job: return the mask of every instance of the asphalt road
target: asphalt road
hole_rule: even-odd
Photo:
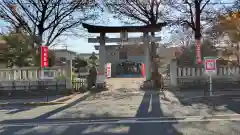
[[[112,91],[84,96],[71,103],[66,105],[62,105],[35,107],[18,107],[0,108],[0,135],[79,135],[83,134],[88,135],[171,135],[240,135],[240,101],[235,99],[197,100],[180,101],[170,93],[166,93],[167,100],[163,95],[155,92],[140,92],[137,88],[139,82],[127,79],[123,83],[119,83],[119,80],[112,80],[115,85],[111,86]]]
[[[111,121],[103,121],[98,123],[80,122],[74,122],[66,121],[47,123],[24,123],[3,125],[0,128],[0,134],[3,135],[84,135],[143,135],[149,135],[147,134],[156,135],[215,135],[227,135],[225,134],[234,135],[240,135],[240,129],[239,122],[237,121],[222,120],[212,119],[214,121],[199,121],[196,119],[191,119],[193,120],[179,121],[175,120],[171,121],[152,120],[138,121],[131,120]]]

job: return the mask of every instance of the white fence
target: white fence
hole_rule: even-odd
[[[205,72],[204,68],[200,67],[193,67],[195,68],[187,67],[178,67],[177,70],[177,76],[180,77],[199,77],[206,76],[205,73]],[[214,77],[222,77],[233,76],[237,77],[235,76],[240,76],[240,68],[238,67],[220,67],[218,68],[217,69],[217,75]]]
[[[174,89],[179,89],[177,88],[184,89],[190,89],[188,90],[195,89],[208,89],[209,85],[209,79],[207,75],[206,76],[205,71],[203,67],[178,67],[176,61],[172,61],[170,65],[170,76],[166,77],[165,78],[165,85],[167,85],[173,88]],[[232,67],[222,66],[221,67],[217,67],[217,74],[212,77],[213,85],[214,89],[220,90],[229,90],[236,89],[240,90],[240,67],[234,66],[236,67]]]
[[[12,68],[0,69],[0,80],[3,81],[21,80],[37,80],[41,79],[41,76],[44,75],[43,69],[42,71],[39,67],[25,67],[23,68]],[[46,73],[53,78],[56,78],[62,75],[66,75],[65,70],[63,67],[52,67],[47,70],[50,72]]]

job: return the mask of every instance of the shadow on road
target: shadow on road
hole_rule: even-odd
[[[200,104],[208,106],[210,108],[212,108],[212,110],[217,112],[220,111],[230,111],[234,112],[238,114],[240,114],[240,107],[239,109],[240,103],[240,96],[238,95],[234,95],[235,94],[231,95],[222,95],[210,97],[210,96],[205,97],[201,97],[185,98],[178,98],[181,104],[185,106],[191,106],[195,104],[201,105]],[[224,107],[225,109],[221,108]],[[219,109],[220,108],[222,109]]]
[[[30,103],[35,102],[33,103],[46,102],[50,102],[61,98],[62,97],[66,97],[63,95],[57,95],[59,96],[37,97],[39,98],[34,97],[36,98],[30,97],[26,97],[22,99],[19,99],[15,98],[17,99],[11,98],[13,99],[9,98],[3,99],[1,97],[0,102],[1,103],[5,104],[3,103],[9,104],[5,106],[6,105],[2,106],[0,104],[0,110],[6,110],[9,112],[6,114],[15,114],[17,113],[26,111],[36,108],[36,106],[35,105],[29,106],[31,105],[27,106],[22,104],[25,103]]]
[[[149,135],[147,134],[154,135],[160,135],[158,134],[167,135],[183,135],[175,129],[173,125],[173,122],[169,123],[162,123],[158,122],[152,123],[147,120],[138,120],[137,118],[161,117],[164,117],[163,111],[161,109],[160,99],[159,94],[146,92],[145,93],[142,100],[135,117],[136,121],[141,121],[141,123],[130,123],[126,124],[118,123],[116,122],[122,117],[115,117],[111,116],[110,111],[108,116],[102,116],[102,118],[108,118],[108,121],[114,122],[116,123],[95,124],[89,125],[79,124],[75,125],[73,124],[69,124],[69,120],[78,122],[84,119],[74,119],[76,118],[68,119],[62,119],[57,122],[62,123],[67,123],[60,126],[51,126],[53,125],[43,126],[22,126],[24,127],[16,126],[12,127],[10,126],[3,128],[3,132],[0,132],[1,135],[10,135],[14,134],[19,133],[23,135],[67,135],[65,134],[74,135],[78,135],[82,134],[89,135]],[[70,107],[75,105],[91,95],[86,95],[80,99],[68,105],[61,107],[60,108],[50,112],[31,120],[18,120],[4,121],[3,124],[12,123],[17,123],[31,122],[49,121],[53,120],[47,119],[47,118],[57,113]],[[96,119],[99,119],[101,116],[97,116]],[[119,119],[115,120],[112,119]],[[91,116],[94,117],[94,115]]]
[[[137,134],[138,135],[145,135],[149,134],[153,135],[157,135],[161,134],[166,135],[181,135],[173,126],[174,123],[136,123],[131,125],[129,131],[129,135]],[[136,117],[140,118],[143,117],[164,117],[164,115],[160,107],[161,107],[159,94],[155,93],[150,93],[146,92],[143,97],[142,101],[139,107],[137,112]]]

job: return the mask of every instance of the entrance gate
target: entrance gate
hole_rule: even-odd
[[[145,53],[144,51],[145,60],[144,61],[145,67],[146,78],[148,81],[151,73],[151,68],[150,49],[149,42],[154,40],[155,41],[160,41],[162,37],[156,37],[154,38],[149,36],[149,32],[155,32],[159,31],[163,28],[162,27],[166,26],[166,23],[159,23],[155,25],[135,26],[127,26],[117,27],[99,26],[83,23],[83,27],[87,29],[89,33],[100,33],[100,37],[94,38],[90,38],[88,39],[88,43],[98,43],[100,44],[99,51],[99,63],[100,61],[99,72],[97,78],[97,86],[100,87],[105,87],[105,78],[106,80],[105,73],[105,68],[106,58],[105,43],[121,43],[126,42],[139,43],[143,42],[145,49],[144,47]],[[137,37],[128,38],[127,33],[131,33],[129,32],[140,32],[144,35],[139,38],[140,37],[135,38]],[[121,38],[110,38],[106,37],[106,33],[119,33],[121,34]]]

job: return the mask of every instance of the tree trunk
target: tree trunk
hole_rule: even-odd
[[[41,47],[40,47],[42,44],[42,40],[43,42],[42,37],[44,36],[40,35],[36,38],[38,38],[36,41],[37,47],[35,48],[36,54],[34,56],[34,65],[37,66],[41,66],[40,61],[41,63]]]
[[[237,43],[237,47],[236,50],[237,52],[236,54],[237,62],[238,67],[240,63],[240,57],[239,52],[240,54],[239,49],[239,43]]]
[[[197,0],[195,0],[195,15],[196,13],[195,20],[195,29],[196,27],[195,31],[195,35],[196,51],[196,60],[197,64],[201,64],[202,63],[201,58],[201,48],[200,50],[201,46],[200,48],[201,44],[200,46],[201,42],[201,25],[200,21],[201,9],[201,5],[199,1]]]

